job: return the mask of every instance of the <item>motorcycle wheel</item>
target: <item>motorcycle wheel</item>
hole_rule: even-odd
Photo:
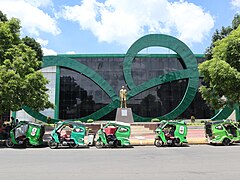
[[[154,144],[156,147],[160,147],[164,146],[164,142],[160,139],[155,139]]]
[[[103,142],[101,141],[96,141],[95,145],[96,149],[97,147],[98,149],[103,147]]]
[[[57,149],[58,147],[58,143],[56,142],[52,139],[48,142],[49,147],[52,149]]]
[[[10,140],[12,139],[7,139],[6,142],[5,142],[7,147],[10,148],[14,147],[14,145],[12,141]]]
[[[115,140],[114,145],[115,148],[120,147],[121,147],[121,141],[119,140]]]
[[[30,148],[33,147],[30,143],[28,139],[24,141],[24,145],[26,148]]]
[[[75,140],[71,140],[70,144],[69,142],[69,147],[73,148],[77,147],[77,146],[74,141]]]
[[[176,138],[174,141],[174,145],[180,147],[178,146],[182,146],[182,143],[181,143],[179,138]]]
[[[224,146],[229,146],[231,142],[230,139],[226,138],[225,138],[222,143],[223,143]]]

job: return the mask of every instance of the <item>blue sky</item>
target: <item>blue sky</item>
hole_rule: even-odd
[[[166,34],[174,36],[180,39],[188,45],[195,54],[203,53],[210,43],[213,32],[221,27],[230,25],[234,16],[240,9],[240,0],[143,0],[48,0],[0,0],[0,10],[10,18],[15,17],[20,19],[22,23],[22,36],[27,35],[36,39],[41,43],[45,55],[66,54],[102,54],[125,53],[134,41],[147,34],[158,33]],[[167,50],[158,51],[165,53],[170,52]],[[156,49],[152,52],[158,52]]]

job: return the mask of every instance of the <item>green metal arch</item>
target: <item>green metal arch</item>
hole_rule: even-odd
[[[228,118],[232,113],[234,110],[234,109],[228,106],[227,106],[222,109],[211,118],[211,120],[214,120],[212,121],[216,120],[220,120]]]
[[[233,112],[235,109],[236,120],[239,121],[240,121],[239,110],[239,105],[237,104],[236,103],[233,107],[229,105],[227,105],[222,109],[217,112],[217,113],[210,119],[214,121],[217,120],[227,119]]]
[[[197,91],[199,77],[196,59],[191,51],[184,43],[177,39],[173,37],[165,35],[161,35],[151,34],[143,37],[136,41],[129,49],[124,59],[124,76],[127,83],[130,89],[128,99],[129,99],[142,92],[157,85],[177,80],[184,79],[188,79],[188,85],[183,99],[177,107],[173,111],[159,118],[161,119],[173,119],[179,115],[189,106],[195,95]],[[176,52],[183,60],[184,65],[186,69],[173,72],[152,79],[137,86],[134,83],[131,74],[131,68],[134,58],[140,50],[151,46],[156,46],[165,47],[170,49]],[[112,100],[112,102],[99,110],[88,116],[79,118],[84,121],[90,118],[98,119],[109,113],[118,107],[119,107],[119,99],[110,85],[98,74],[94,71],[88,67],[73,59],[67,57],[61,56],[49,56],[44,58],[42,67],[56,66],[61,67],[66,67],[74,70],[83,74],[88,77],[101,87],[105,92]],[[37,119],[45,122],[47,121],[47,117],[40,113],[32,110],[32,109],[26,106],[22,108],[29,114]],[[211,119],[217,119],[221,118],[224,119],[233,110],[226,108],[221,111],[215,116]],[[146,121],[151,118],[145,118],[134,114],[135,121]],[[59,121],[59,119],[53,119],[53,121]]]
[[[114,110],[117,106],[118,108],[119,100],[119,99],[115,92],[112,88],[107,81],[106,81],[97,73],[90,68],[79,62],[73,59],[65,57],[61,57],[55,56],[54,58],[52,57],[46,57],[44,60],[43,67],[56,66],[62,67],[66,67],[70,69],[74,70],[83,74],[87,77],[89,78],[96,83],[99,87],[103,89],[103,91],[114,101],[112,102],[106,106],[95,112],[90,115],[83,117],[79,118],[83,121],[85,121],[90,118],[94,119],[98,119]]]
[[[65,67],[81,73],[92,80],[102,88],[107,94],[110,98],[114,100],[118,98],[118,97],[112,87],[97,73],[90,68],[79,62],[73,59],[65,57],[61,57],[55,56],[53,57],[45,57],[43,63],[42,67],[45,68],[45,67],[54,66]]]
[[[129,49],[125,57],[123,65],[124,71],[124,76],[128,86],[130,89],[129,95],[129,99],[136,95],[136,90],[139,94],[138,88],[142,91],[146,90],[154,86],[164,83],[174,81],[179,79],[183,79],[188,78],[188,83],[186,91],[182,100],[178,106],[173,110],[169,113],[158,118],[163,119],[173,119],[185,111],[192,101],[193,100],[198,89],[199,75],[197,61],[194,55],[187,45],[178,39],[171,36],[160,34],[151,34],[142,37],[135,42],[133,44]],[[155,46],[164,47],[170,49],[177,53],[182,59],[184,64],[184,68],[188,71],[183,76],[182,71],[178,71],[161,76],[151,80],[139,86],[136,86],[133,80],[131,72],[133,60],[138,53],[145,48],[150,47]],[[150,118],[145,118],[139,121],[142,121]],[[159,80],[164,78],[164,81]],[[154,83],[151,82],[156,82]]]
[[[42,68],[53,66],[66,67],[81,73],[88,77],[92,80],[107,93],[109,97],[113,100],[113,102],[104,107],[90,115],[85,117],[84,117],[79,118],[83,121],[85,121],[90,118],[97,119],[98,119],[105,115],[109,113],[117,107],[119,106],[119,99],[118,97],[110,85],[98,74],[94,71],[88,67],[73,59],[65,57],[51,56],[47,57],[45,57],[43,61]],[[30,108],[25,106],[22,108],[29,114],[37,119],[46,122],[48,118],[39,112],[34,111]],[[60,120],[58,119],[51,119],[56,122]],[[76,120],[78,119],[73,119]]]

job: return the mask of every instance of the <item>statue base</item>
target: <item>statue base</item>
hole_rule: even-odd
[[[128,123],[133,123],[134,121],[131,108],[117,108],[117,111],[115,121],[118,121]]]

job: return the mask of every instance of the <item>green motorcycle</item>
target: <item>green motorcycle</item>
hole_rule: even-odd
[[[214,121],[206,122],[205,124],[205,128],[206,138],[207,138],[209,143],[212,144],[222,144],[226,146],[227,146],[235,142],[236,142],[240,141],[240,130],[238,126],[238,124],[231,122],[233,121],[227,120],[221,120],[219,121]]]
[[[63,121],[65,122],[60,122],[56,127],[51,133],[51,139],[48,143],[48,144],[51,149],[55,149],[59,147],[60,146],[68,146],[72,148],[81,146],[82,147],[87,146],[84,142],[84,138],[86,133],[86,129],[84,124],[78,122],[70,121]]]
[[[109,147],[131,147],[129,139],[131,132],[130,124],[121,122],[111,121],[107,123],[103,128],[99,129],[96,135],[96,139],[95,144],[96,148]]]
[[[29,147],[41,145],[43,144],[43,136],[45,132],[44,126],[33,122],[24,121],[20,121],[15,127],[10,130],[10,136],[5,142],[7,147],[11,148],[15,146],[16,145],[24,145],[25,147]]]
[[[160,147],[165,145],[174,146],[181,146],[184,144],[182,143],[187,143],[186,137],[187,135],[187,127],[185,122],[183,121],[167,121],[163,120],[165,121],[161,121],[158,127],[155,131],[156,133],[154,144],[156,147]]]

